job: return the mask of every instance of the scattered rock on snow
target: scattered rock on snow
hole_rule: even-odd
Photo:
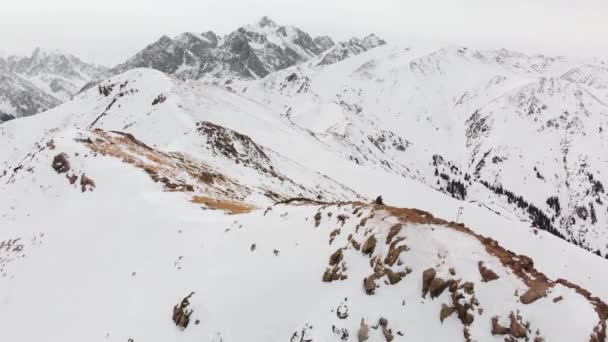
[[[490,269],[486,267],[482,261],[478,261],[478,268],[480,273],[482,277],[483,282],[487,282],[498,279],[499,277],[495,272]]]
[[[498,319],[499,321],[499,316],[496,316],[492,318],[492,329],[491,331],[492,335],[505,335],[510,333],[510,329],[499,324]]]
[[[375,236],[373,235],[371,235],[364,243],[361,250],[362,250],[363,254],[371,254],[374,252],[376,245],[377,242]]]
[[[442,307],[440,313],[440,318],[441,324],[447,318],[454,312],[454,308],[451,307],[444,303],[443,302]]]
[[[436,273],[435,269],[431,268],[429,268],[423,272],[422,287],[422,297],[425,297],[429,290],[431,285],[432,280],[436,277]]]
[[[510,324],[510,328],[509,329],[512,336],[516,338],[526,338],[527,336],[527,330],[523,325],[519,323],[514,313],[512,311],[509,317],[511,322]]]
[[[539,284],[533,284],[532,285],[524,294],[520,296],[520,299],[521,303],[526,304],[530,304],[542,297],[546,296],[547,286],[544,284]]]
[[[69,165],[68,157],[66,153],[60,153],[54,157],[52,164],[52,168],[59,174],[68,172],[70,169],[70,163]]]
[[[369,338],[369,326],[365,323],[364,319],[362,319],[360,325],[360,327],[358,333],[358,342],[363,342],[368,340]]]
[[[180,303],[174,306],[172,319],[176,326],[183,330],[188,326],[190,321],[190,317],[192,313],[192,310],[187,308],[190,304],[189,299],[195,294],[192,291],[189,295],[182,299]]]

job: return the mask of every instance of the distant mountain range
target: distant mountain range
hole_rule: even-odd
[[[225,36],[221,36],[211,31],[200,33],[185,32],[174,38],[166,36],[149,45],[128,60],[110,69],[105,67],[86,63],[72,55],[57,51],[36,49],[29,57],[10,56],[0,59],[0,76],[4,80],[1,85],[3,92],[0,96],[0,122],[23,116],[29,116],[49,109],[68,100],[75,94],[94,85],[109,76],[119,74],[130,69],[143,67],[155,69],[183,80],[194,79],[215,84],[229,85],[235,81],[262,78],[273,72],[323,56],[319,64],[331,64],[386,43],[372,34],[362,39],[353,38],[346,42],[335,43],[329,36],[312,37],[298,28],[291,26],[280,26],[266,16],[256,23],[244,26]]]
[[[54,107],[59,104],[68,100],[79,91],[86,84],[92,80],[99,77],[107,72],[107,68],[83,62],[75,56],[58,51],[36,48],[30,56],[11,56],[4,58],[0,58],[0,110],[0,122],[19,117],[32,115]]]
[[[174,38],[164,36],[144,49],[128,60],[112,69],[109,73],[118,74],[133,68],[143,67],[155,69],[183,80],[190,79],[203,79],[209,82],[219,84],[229,84],[235,80],[245,80],[262,78],[273,72],[280,70],[326,55],[320,63],[330,64],[386,43],[374,35],[370,35],[362,39],[353,38],[347,42],[337,44],[328,36],[313,37],[296,27],[279,25],[266,16],[259,21],[252,25],[246,25],[223,37],[219,36],[211,31],[200,33],[184,33]]]

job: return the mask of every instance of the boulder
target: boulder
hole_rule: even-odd
[[[448,285],[448,282],[447,282],[441,278],[437,277],[435,277],[431,282],[429,290],[431,298],[435,298],[441,295]]]
[[[447,318],[454,312],[454,308],[451,307],[444,303],[442,306],[440,313],[440,318],[441,324]]]
[[[500,277],[493,271],[485,267],[483,262],[479,260],[478,267],[479,271],[482,277],[482,282],[487,282],[498,279]]]
[[[337,250],[330,256],[329,265],[333,266],[338,264],[339,263],[343,260],[343,250],[344,249],[340,248]]]
[[[510,332],[509,328],[501,326],[498,322],[498,318],[497,316],[492,318],[492,329],[491,331],[492,335],[505,335],[510,333]]]
[[[365,254],[371,254],[374,252],[376,245],[377,241],[374,235],[371,235],[364,243],[361,249],[364,255]]]
[[[66,153],[60,153],[54,157],[52,164],[52,168],[59,174],[68,172],[70,169],[70,163],[69,165],[68,157]]]
[[[364,319],[362,319],[360,325],[360,326],[357,337],[358,337],[358,342],[363,342],[368,340],[369,338],[369,326],[365,323]]]
[[[527,336],[527,330],[523,325],[518,322],[513,312],[511,312],[510,317],[510,327],[509,329],[512,336],[516,338],[526,338]]]
[[[366,294],[371,295],[373,295],[375,290],[376,286],[375,280],[373,275],[370,276],[365,278],[363,283]]]
[[[425,297],[429,290],[432,282],[436,275],[436,273],[435,269],[431,268],[429,268],[423,272],[422,287],[422,297]]]
[[[524,294],[520,296],[520,299],[521,303],[526,304],[530,304],[542,297],[546,296],[546,294],[547,286],[542,284],[533,284]]]

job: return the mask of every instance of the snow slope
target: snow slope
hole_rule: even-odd
[[[366,328],[369,341],[409,340],[500,341],[515,334],[552,341],[605,341],[606,304],[606,260],[542,230],[534,229],[513,209],[496,201],[496,197],[479,182],[470,182],[466,202],[447,195],[425,184],[426,170],[432,175],[432,152],[410,144],[382,123],[365,116],[340,127],[340,123],[359,115],[354,105],[359,96],[343,97],[354,110],[323,109],[331,118],[310,119],[301,114],[283,115],[282,104],[244,92],[246,96],[197,82],[184,82],[155,70],[135,69],[106,80],[64,104],[42,114],[5,123],[0,128],[0,159],[0,253],[0,309],[1,335],[12,341],[60,340],[147,341],[301,341],[364,340]],[[193,309],[188,326],[180,330],[172,320],[174,308],[192,292],[187,309]],[[360,148],[358,156],[368,156],[367,162],[352,160],[353,137],[365,139],[371,132],[384,133],[383,138],[367,139],[376,153]],[[345,73],[377,52],[373,50],[321,69]],[[379,194],[390,205],[422,209],[426,212],[367,204]],[[424,273],[438,277],[429,294],[423,295]],[[511,328],[506,335],[492,335],[492,318],[501,326]],[[325,106],[321,95],[308,92],[300,96]],[[429,158],[426,167],[410,158],[397,159],[400,154]],[[302,196],[313,201],[274,202]],[[489,269],[500,278],[485,282]],[[441,323],[440,312],[456,310]],[[435,158],[437,165],[447,167],[448,160]],[[398,160],[402,172],[393,172]],[[360,137],[349,134],[359,128]]]
[[[581,61],[518,53],[506,50],[480,51],[460,47],[436,48],[409,48],[387,45],[351,57],[333,65],[324,65],[316,60],[276,72],[261,80],[231,86],[234,90],[273,108],[297,127],[308,131],[333,150],[360,165],[380,168],[410,179],[415,179],[456,198],[503,206],[520,218],[601,256],[608,255],[604,188],[607,160],[600,151],[606,144],[605,66]],[[481,186],[485,191],[474,190]]]

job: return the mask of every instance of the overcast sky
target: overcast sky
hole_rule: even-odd
[[[392,43],[411,44],[428,41],[482,48],[495,48],[502,47],[553,54],[590,56],[595,55],[608,57],[608,0],[342,0],[83,0],[5,0],[0,13],[0,52],[27,55],[34,47],[57,48],[71,52],[87,60],[111,66],[124,60],[164,34],[171,36],[187,31],[200,32],[210,30],[225,35],[239,26],[257,21],[262,15],[267,15],[280,24],[297,26],[312,35],[327,34],[338,40],[374,32]]]

